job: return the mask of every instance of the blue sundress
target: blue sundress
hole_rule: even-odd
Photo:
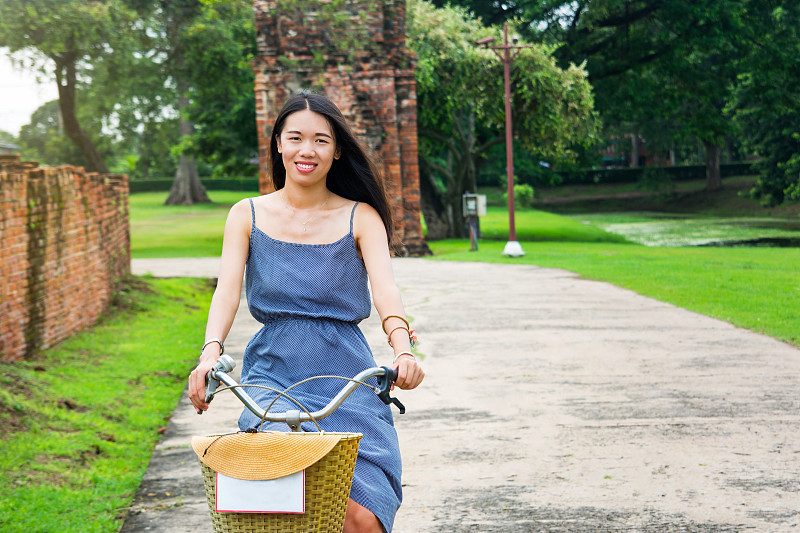
[[[337,241],[329,244],[300,244],[273,239],[257,227],[254,206],[251,198],[252,223],[245,277],[247,299],[250,312],[263,326],[251,339],[245,350],[241,378],[242,383],[264,385],[282,390],[299,381],[316,375],[336,375],[350,377],[376,364],[367,342],[357,324],[370,315],[371,307],[366,268],[356,249],[353,232],[353,218],[357,203],[353,207],[350,217],[350,232]],[[376,515],[386,532],[391,532],[395,515],[402,499],[399,445],[390,410],[370,388],[359,387],[333,415],[318,422],[325,431],[362,433],[350,497]],[[346,383],[341,380],[319,378],[291,390],[290,394],[312,412],[325,406]],[[261,424],[261,420],[245,408],[239,418],[239,429],[289,430],[285,424]],[[257,388],[247,388],[248,393],[264,408],[275,399],[275,393]],[[281,412],[299,407],[285,399],[278,399],[270,412]],[[303,423],[303,430],[316,431],[314,423]]]

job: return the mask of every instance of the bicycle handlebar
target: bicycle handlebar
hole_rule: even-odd
[[[250,411],[261,419],[268,422],[285,422],[294,430],[299,430],[300,423],[315,421],[325,418],[334,412],[357,387],[361,385],[363,381],[372,377],[377,377],[379,391],[375,392],[386,405],[393,403],[398,407],[400,414],[405,414],[405,408],[399,400],[390,396],[391,386],[397,378],[397,370],[387,367],[375,367],[367,369],[354,376],[328,404],[320,410],[308,413],[298,410],[290,410],[283,413],[268,413],[256,403],[228,373],[235,367],[235,361],[227,355],[223,354],[208,373],[205,399],[207,403],[211,401],[220,382],[228,386],[233,393]]]

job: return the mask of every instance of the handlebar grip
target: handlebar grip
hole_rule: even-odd
[[[397,380],[398,376],[398,371],[395,369],[391,368],[383,367],[386,368],[386,375],[390,382],[394,383]]]
[[[228,355],[222,354],[212,369],[228,373],[236,367],[236,361]]]
[[[219,386],[220,382],[215,376],[216,372],[228,373],[235,368],[236,363],[230,356],[223,354],[207,374],[205,379],[206,383],[205,402],[208,403],[213,399],[214,393]]]

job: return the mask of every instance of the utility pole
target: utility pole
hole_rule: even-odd
[[[489,45],[494,41],[494,36],[478,40],[477,44],[482,45],[490,49],[500,58],[504,65],[505,118],[506,128],[507,193],[508,197],[509,225],[509,237],[502,254],[513,257],[523,256],[524,252],[516,237],[515,218],[514,177],[513,148],[513,134],[511,108],[510,73],[511,63],[522,48],[531,48],[531,45],[517,45],[518,39],[515,35],[510,45],[508,38],[508,24],[504,22],[504,40],[502,45],[493,46]]]

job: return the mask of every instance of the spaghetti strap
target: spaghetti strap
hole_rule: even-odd
[[[356,208],[359,204],[358,200],[354,205],[351,212],[350,223],[350,233],[352,236],[353,232],[353,225],[354,215]]]
[[[252,198],[248,198],[250,205],[251,209],[252,221],[252,228],[255,228],[256,224],[255,217],[255,213],[254,206]]]

